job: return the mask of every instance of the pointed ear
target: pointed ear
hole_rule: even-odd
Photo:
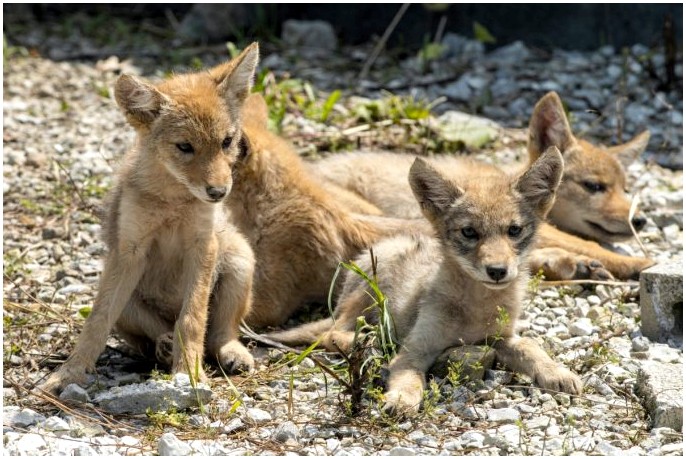
[[[572,145],[575,141],[572,133],[561,101],[557,93],[553,92],[549,92],[537,102],[534,108],[529,127],[529,140],[528,149],[531,163],[550,147],[553,146],[557,147],[560,151],[564,151]]]
[[[170,101],[165,95],[160,92],[153,86],[143,82],[132,76],[124,74],[119,77],[115,85],[115,98],[117,103],[124,113],[129,123],[135,127],[145,127],[152,123],[159,114],[161,108]]]
[[[564,164],[562,156],[557,147],[552,146],[545,151],[516,182],[516,189],[522,196],[524,201],[531,203],[534,207],[537,213],[541,218],[545,217],[554,203],[555,193],[560,183],[562,177]]]
[[[259,56],[259,48],[256,41],[243,50],[239,56],[232,60],[224,64],[218,66],[210,70],[210,74],[217,84],[219,92],[227,101],[230,107],[240,107],[248,96],[252,87]]]
[[[639,157],[645,150],[648,144],[650,137],[650,131],[645,130],[626,143],[605,149],[610,153],[616,155],[618,160],[621,162],[624,167],[627,167],[637,160]]]
[[[412,190],[424,214],[431,220],[445,213],[452,203],[463,195],[464,191],[446,179],[437,171],[426,162],[420,158],[416,158],[410,170],[409,177],[409,182]]]

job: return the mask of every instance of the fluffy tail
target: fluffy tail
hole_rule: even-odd
[[[309,345],[315,342],[327,331],[333,327],[334,323],[332,318],[326,318],[318,321],[307,323],[288,330],[278,331],[265,334],[267,338],[290,346]]]

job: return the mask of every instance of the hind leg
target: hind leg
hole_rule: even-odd
[[[359,316],[364,316],[368,323],[376,318],[371,314],[365,313],[365,309],[369,301],[369,297],[364,289],[359,289],[346,294],[340,298],[339,303],[334,313],[335,322],[331,329],[322,336],[321,342],[321,346],[330,351],[349,354],[354,345],[357,320]]]
[[[117,334],[136,350],[145,356],[152,357],[167,367],[171,367],[173,355],[173,323],[160,315],[148,306],[138,297],[134,297],[127,305],[115,327]]]
[[[207,354],[215,358],[221,367],[230,373],[253,370],[254,360],[250,352],[239,340],[239,325],[250,311],[252,304],[252,282],[255,262],[253,254],[247,242],[236,234],[229,241],[225,253],[220,255],[222,272],[219,276],[210,303],[208,329],[206,342]]]

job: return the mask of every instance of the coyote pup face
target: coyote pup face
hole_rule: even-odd
[[[236,59],[205,72],[177,76],[156,86],[150,85],[128,75],[122,75],[115,85],[115,99],[139,135],[139,146],[143,151],[148,165],[161,167],[173,178],[158,186],[155,190],[159,197],[173,199],[188,193],[199,200],[211,203],[220,202],[229,192],[232,186],[232,166],[238,157],[241,135],[239,115],[241,107],[249,93],[258,57],[258,48],[256,44],[245,49]]]
[[[559,151],[553,147],[548,150],[522,175],[515,179],[510,179],[503,173],[496,171],[492,174],[461,180],[459,185],[443,176],[426,162],[417,158],[410,171],[410,184],[424,214],[433,225],[444,247],[446,256],[472,278],[493,289],[503,288],[518,277],[520,270],[526,267],[526,255],[531,247],[536,229],[551,208],[562,175],[563,161]]]
[[[638,214],[629,221],[631,203],[627,197],[627,182],[622,163],[630,164],[643,152],[647,145],[650,135],[649,131],[645,131],[627,143],[609,148],[599,147],[573,136],[560,99],[556,93],[550,92],[535,105],[529,128],[529,154],[532,161],[550,146],[555,146],[561,151],[565,161],[564,178],[560,186],[556,203],[549,216],[550,220],[560,229],[599,241],[612,242],[620,241],[632,237],[631,224],[638,232],[647,223],[646,218]]]

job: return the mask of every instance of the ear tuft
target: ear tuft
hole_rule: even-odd
[[[149,125],[158,116],[163,104],[168,100],[165,96],[152,86],[139,80],[132,76],[124,74],[119,77],[115,85],[115,98],[117,103],[124,113],[131,124],[135,127]]]
[[[554,146],[563,152],[572,145],[575,141],[568,122],[561,99],[556,92],[549,92],[537,102],[533,111],[529,126],[529,141],[528,148],[531,163],[550,147]]]
[[[555,193],[560,183],[563,174],[564,162],[561,154],[557,147],[551,146],[544,152],[516,182],[516,188],[521,194],[526,202],[530,202],[535,208],[537,213],[541,218],[545,217],[554,203]]]
[[[410,170],[409,177],[409,182],[414,195],[420,205],[425,216],[432,220],[446,212],[449,207],[459,198],[464,194],[463,190],[444,178],[440,173],[421,158],[416,158]]]

